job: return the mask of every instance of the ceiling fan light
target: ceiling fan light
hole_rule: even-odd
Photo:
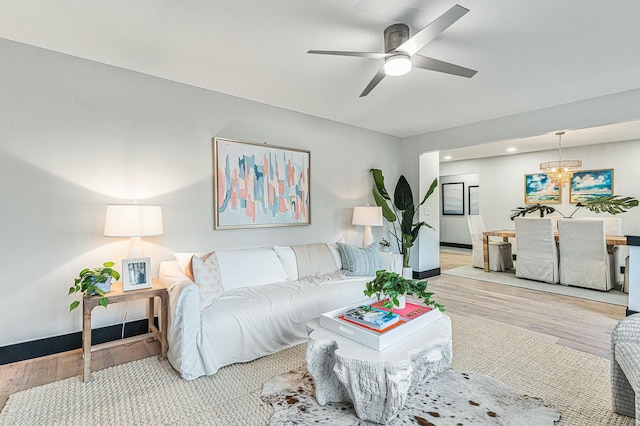
[[[409,56],[405,54],[395,54],[385,59],[384,71],[387,76],[400,76],[408,73],[411,69],[411,61]]]

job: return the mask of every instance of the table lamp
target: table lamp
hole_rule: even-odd
[[[128,258],[137,258],[144,257],[144,254],[141,242],[141,237],[158,236],[163,234],[162,210],[160,205],[123,204],[114,204],[107,207],[104,230],[104,237],[111,237],[130,238],[130,242]]]
[[[358,206],[354,208],[352,222],[353,225],[364,225],[365,229],[363,237],[362,246],[367,247],[373,243],[373,238],[371,226],[383,226],[382,208],[375,206]]]

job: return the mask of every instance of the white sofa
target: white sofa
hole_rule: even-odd
[[[224,291],[220,299],[201,310],[199,286],[184,273],[192,254],[176,254],[176,261],[161,262],[159,279],[169,289],[169,303],[168,359],[176,370],[187,380],[216,373],[220,367],[239,362],[247,362],[307,341],[306,323],[322,313],[367,299],[363,292],[366,284],[373,276],[347,276],[340,272],[342,264],[337,244],[328,244],[336,264],[336,272],[299,279],[296,255],[291,247],[284,247],[215,251]],[[401,256],[377,252],[380,257],[380,268],[401,273]]]

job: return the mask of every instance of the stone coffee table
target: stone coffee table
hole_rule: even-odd
[[[320,326],[317,319],[307,324],[309,339],[306,355],[307,369],[314,379],[317,402],[323,406],[330,402],[338,402],[347,401],[353,403],[356,414],[360,419],[377,423],[387,423],[395,417],[404,405],[409,391],[438,373],[450,367],[452,355],[451,322],[449,316],[443,315],[440,319],[425,326],[382,351],[375,350],[332,332]]]

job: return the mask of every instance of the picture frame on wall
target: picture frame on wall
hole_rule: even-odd
[[[452,183],[442,183],[443,215],[464,215],[464,182],[456,182]]]
[[[546,174],[542,173],[536,173],[532,174],[524,174],[524,204],[557,204],[561,203],[561,188],[553,184]]]
[[[230,229],[311,225],[310,167],[310,151],[299,149],[220,138],[213,138],[214,164],[214,229]]]
[[[150,257],[145,257],[143,258],[131,258],[122,260],[122,272],[121,277],[122,279],[123,291],[127,291],[148,288],[152,287],[152,281],[150,263]]]
[[[598,170],[591,170],[574,172],[571,180],[569,200],[570,204],[576,204],[580,202],[587,202],[595,200],[602,197],[613,196],[613,187],[614,169],[600,169]]]
[[[468,185],[468,215],[480,215],[479,208],[479,185]]]

